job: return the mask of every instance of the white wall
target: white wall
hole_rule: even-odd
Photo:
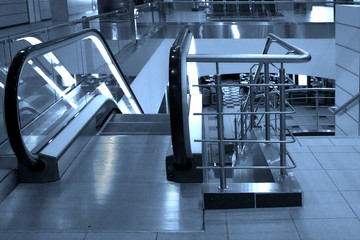
[[[309,63],[293,64],[284,64],[287,73],[301,74],[318,76],[335,79],[336,75],[335,68],[335,39],[284,39],[288,42],[307,51],[311,54],[312,59]],[[196,49],[197,53],[229,54],[261,54],[265,43],[265,39],[196,39]],[[220,73],[234,73],[249,72],[250,67],[254,64],[247,64],[249,63],[242,64],[222,63],[220,66]],[[198,64],[199,76],[207,75],[215,73],[215,64],[201,63],[203,64]],[[285,53],[277,44],[273,44],[268,53],[277,53],[281,54]],[[276,69],[270,69],[274,71]]]
[[[174,39],[164,39],[153,55],[151,57],[144,66],[131,85],[133,91],[145,113],[157,113],[161,104],[167,85],[169,76],[168,74],[169,70],[169,52],[170,48],[174,41]]]

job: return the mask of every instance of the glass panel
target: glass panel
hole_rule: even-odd
[[[11,41],[10,48],[11,54],[11,58],[13,58],[16,54],[18,52],[26,47],[38,44],[42,42],[45,42],[49,40],[46,31],[42,31],[40,32],[34,33],[16,37],[10,40]]]
[[[49,137],[53,136],[78,112],[94,97],[100,94],[104,95],[112,99],[116,102],[123,113],[140,113],[140,111],[116,66],[100,40],[94,36],[89,36],[75,43],[64,46],[40,55],[32,56],[22,68],[18,92],[20,121],[22,134],[25,143],[29,151],[37,152],[40,146],[50,140]]]
[[[118,15],[101,16],[99,19],[99,29],[103,36],[106,40],[114,55],[116,55],[123,49],[130,44],[135,42],[135,30],[134,23],[132,17],[128,14],[116,14]]]
[[[135,7],[134,12],[134,18],[136,29],[136,34],[137,34],[136,38],[139,39],[145,35],[153,30],[157,25],[158,24],[154,24],[159,22],[159,17],[158,12],[154,10],[151,3],[147,3],[147,4],[140,5]]]
[[[49,40],[56,39],[60,37],[64,37],[69,35],[75,32],[71,24],[67,24],[69,25],[63,25],[55,27],[49,28],[48,31],[48,36]]]
[[[2,101],[3,101],[4,97],[4,87],[6,79],[8,68],[8,62],[7,52],[8,46],[6,42],[7,41],[3,41],[1,42],[0,43],[0,97],[1,101],[0,106],[0,116],[2,116],[3,116],[4,112],[4,108],[3,110],[4,105]],[[1,131],[0,134],[0,143],[1,143],[7,139],[7,136],[6,131]],[[4,118],[2,117],[0,119],[0,129],[5,129]]]

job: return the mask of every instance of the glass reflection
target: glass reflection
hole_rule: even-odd
[[[97,37],[93,36],[88,36],[74,43],[54,49],[46,53],[32,54],[23,67],[20,75],[18,92],[20,123],[22,136],[26,145],[31,152],[36,152],[70,121],[72,117],[76,114],[90,101],[95,97],[100,94],[114,100],[122,113],[141,113],[140,109],[133,97],[131,91],[115,65],[105,47]],[[39,39],[32,37],[28,37],[17,40],[23,40],[28,42],[33,45],[42,43]]]

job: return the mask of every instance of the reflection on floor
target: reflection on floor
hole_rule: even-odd
[[[298,142],[287,146],[298,166],[294,173],[304,191],[304,206],[292,208],[221,210],[202,210],[200,186],[196,184],[177,184],[167,182],[165,178],[164,162],[169,136],[133,136],[109,137],[99,136],[93,138],[85,148],[60,182],[45,184],[22,184],[0,204],[0,239],[75,239],[83,240],[98,239],[283,239],[358,239],[360,232],[360,177],[360,138],[320,137],[297,137]]]

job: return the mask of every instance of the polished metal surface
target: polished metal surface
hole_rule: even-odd
[[[295,173],[289,172],[287,176],[282,179],[282,181],[272,182],[268,182],[246,183],[229,183],[229,187],[226,191],[226,193],[284,193],[301,193],[302,191],[299,184],[293,174]],[[202,189],[203,193],[219,193],[224,192],[218,188],[218,184],[214,183],[205,183]]]
[[[201,184],[181,184],[171,183],[166,180],[165,159],[170,141],[170,136],[95,136],[89,142],[60,181],[54,183],[40,184],[20,184],[0,205],[0,231],[48,231],[52,232],[137,231],[201,231],[203,227],[203,214],[201,204]]]

